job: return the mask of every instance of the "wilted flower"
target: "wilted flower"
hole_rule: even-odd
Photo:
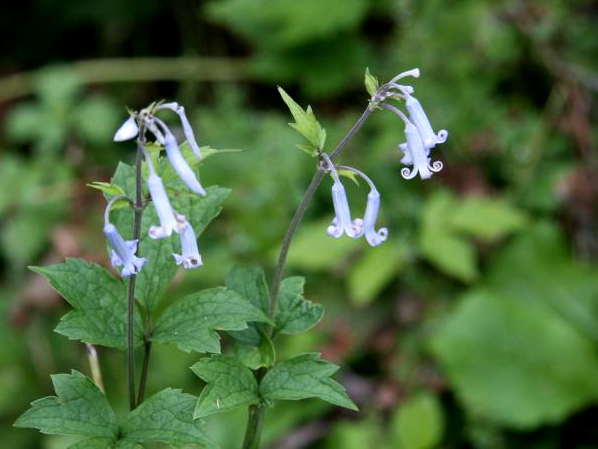
[[[196,237],[193,229],[190,223],[185,222],[185,229],[180,233],[181,255],[173,253],[173,256],[177,265],[183,264],[186,269],[192,269],[203,265],[201,257],[199,253]]]
[[[146,259],[135,256],[138,240],[133,240],[125,241],[120,234],[115,226],[107,221],[104,226],[103,231],[111,249],[111,258],[110,258],[112,266],[116,268],[122,266],[121,276],[126,277],[138,273],[146,261]]]

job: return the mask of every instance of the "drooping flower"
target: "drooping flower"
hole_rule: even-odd
[[[199,253],[196,237],[193,229],[190,223],[185,222],[185,228],[180,234],[181,254],[172,253],[177,265],[182,265],[187,269],[192,269],[203,265],[201,257]]]
[[[182,155],[175,138],[166,125],[159,119],[155,118],[156,122],[161,126],[164,133],[164,146],[170,163],[183,182],[194,192],[202,196],[207,194],[199,182],[194,172]]]
[[[119,142],[129,140],[137,136],[139,132],[139,129],[136,121],[134,117],[130,116],[118,129],[115,134],[113,139],[115,142]]]
[[[122,266],[121,277],[127,277],[137,273],[138,273],[145,263],[147,259],[135,256],[138,240],[133,240],[125,241],[120,234],[115,226],[111,223],[107,222],[104,226],[103,230],[109,245],[111,248],[111,256],[110,258],[112,266],[116,268]]]
[[[147,234],[153,239],[158,239],[167,237],[171,235],[173,230],[178,233],[182,232],[184,228],[184,218],[176,217],[168,198],[164,186],[160,177],[156,175],[151,167],[150,173],[147,179],[147,184],[150,195],[160,222],[160,226],[151,226]],[[148,164],[149,168],[152,166]]]
[[[186,116],[184,107],[175,102],[170,103],[166,103],[159,106],[158,109],[163,108],[170,109],[178,115],[182,125],[184,134],[187,141],[191,149],[196,156],[201,159],[202,158],[199,147],[196,142],[193,130]]]
[[[405,124],[405,134],[407,142],[399,145],[399,149],[402,151],[403,155],[401,162],[406,165],[412,165],[413,169],[405,168],[401,169],[401,175],[406,179],[413,179],[418,173],[422,179],[427,179],[431,177],[433,173],[440,171],[444,165],[439,160],[432,163],[429,157],[429,148],[425,147],[420,133],[417,127],[409,120],[405,114],[395,107],[384,103],[382,107],[390,110],[401,118]]]
[[[366,207],[363,220],[359,219],[355,220],[361,229],[366,239],[371,246],[378,246],[387,239],[388,233],[388,229],[384,227],[377,230],[375,228],[380,202],[380,195],[373,182],[366,174],[359,170],[348,166],[338,166],[343,169],[351,171],[361,177],[367,183],[370,188],[367,199]]]
[[[408,110],[410,119],[417,129],[420,135],[425,148],[428,149],[432,148],[437,144],[444,143],[447,139],[448,133],[445,129],[441,130],[436,134],[433,130],[429,120],[420,102],[415,97],[411,96],[409,92],[405,91],[405,102],[407,110]]]
[[[356,238],[363,234],[363,229],[361,220],[352,221],[345,189],[340,180],[337,172],[328,156],[325,156],[327,167],[334,181],[331,189],[335,216],[331,224],[327,229],[327,234],[335,238],[338,238],[345,233],[352,238]]]

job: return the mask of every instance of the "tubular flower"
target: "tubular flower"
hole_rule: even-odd
[[[119,142],[129,140],[137,136],[139,132],[139,128],[135,119],[132,115],[119,127],[115,134],[113,139],[115,142]]]
[[[104,225],[103,231],[111,249],[111,258],[110,258],[112,266],[116,268],[122,266],[121,276],[126,277],[130,276],[139,272],[139,271],[145,263],[147,259],[138,257],[134,254],[136,253],[138,240],[133,240],[125,241],[119,233],[116,227],[109,222]]]
[[[428,149],[432,148],[437,144],[444,143],[447,139],[449,133],[445,130],[440,130],[437,135],[433,130],[429,120],[420,102],[415,97],[411,96],[409,92],[405,91],[405,97],[406,107],[409,113],[410,119],[417,129],[423,142],[425,148]]]
[[[196,237],[193,229],[190,223],[185,222],[185,227],[180,236],[181,250],[182,254],[177,254],[173,253],[173,256],[177,265],[182,265],[187,269],[192,269],[203,265],[201,257],[199,253]]]
[[[147,184],[150,195],[160,222],[160,226],[150,226],[148,233],[149,237],[153,239],[158,239],[167,237],[171,235],[173,230],[178,233],[183,232],[185,220],[180,218],[183,216],[176,217],[174,212],[171,206],[161,179],[151,169],[147,180]]]
[[[200,159],[202,159],[199,147],[196,142],[193,130],[186,116],[184,107],[175,102],[170,103],[166,103],[159,106],[159,108],[164,108],[169,109],[176,113],[181,121],[182,126],[185,137],[191,149],[196,156]]]
[[[345,189],[340,180],[337,172],[329,158],[325,155],[325,159],[334,181],[331,191],[335,213],[335,217],[330,225],[327,229],[327,234],[335,238],[339,238],[344,233],[353,238],[357,238],[363,234],[362,221],[359,219],[352,221]]]

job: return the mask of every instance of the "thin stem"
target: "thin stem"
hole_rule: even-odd
[[[245,449],[258,449],[259,446],[264,419],[264,406],[254,404],[249,406],[248,411],[248,422],[242,448]]]
[[[149,365],[149,361],[151,352],[151,348],[152,344],[150,339],[146,339],[144,343],[144,353],[142,367],[141,376],[139,386],[138,396],[137,400],[137,404],[141,404],[143,402],[145,394],[146,384]]]
[[[127,367],[130,411],[136,407],[135,388],[135,364],[134,341],[134,323],[135,301],[135,288],[136,274],[129,276],[127,292]],[[139,240],[140,235],[142,212],[143,214],[141,165],[142,163],[142,151],[138,144],[135,171],[136,194],[134,212],[133,239]]]
[[[319,164],[306,191],[302,199],[297,208],[284,236],[274,273],[272,285],[270,293],[269,312],[269,316],[273,319],[275,314],[278,294],[292,238],[298,226],[302,219],[309,204],[321,182],[325,173],[324,169]],[[258,449],[259,447],[264,418],[265,408],[258,404],[249,406],[248,413],[248,420],[243,445],[243,449]],[[373,110],[368,106],[360,117],[330,154],[330,159],[339,154],[368,118]],[[255,373],[258,382],[263,376],[266,370],[261,370]],[[272,336],[273,327],[267,327],[266,332]]]

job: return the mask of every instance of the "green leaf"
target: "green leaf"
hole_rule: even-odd
[[[92,438],[87,438],[69,446],[68,445],[68,449],[129,449],[118,444],[113,438],[101,437],[94,437]],[[138,446],[137,448],[141,449],[141,446]]]
[[[444,191],[439,191],[428,200],[422,215],[422,222],[419,239],[419,247],[422,254],[426,259],[444,273],[467,283],[473,281],[478,275],[475,249],[472,243],[452,231],[449,224],[451,215],[457,203],[452,195]]]
[[[31,408],[18,418],[14,425],[18,427],[30,427],[38,429],[43,433],[50,434],[77,435],[95,437],[103,437],[113,440],[118,436],[118,425],[114,414],[104,395],[93,382],[82,374],[73,370],[71,374],[60,374],[51,376],[55,391],[57,395],[36,400],[31,404]]]
[[[407,255],[403,242],[393,241],[389,241],[375,248],[368,248],[357,261],[350,271],[347,278],[348,288],[352,302],[357,306],[364,306],[370,303],[395,276],[400,272],[407,262]]]
[[[598,361],[594,344],[551,308],[518,295],[494,294],[490,291],[480,289],[467,294],[433,337],[432,347],[459,398],[468,410],[483,418],[505,426],[521,429],[530,429],[541,425],[558,423],[570,414],[598,400]]]
[[[364,81],[366,89],[371,98],[372,97],[373,97],[377,91],[379,87],[379,83],[377,79],[377,78],[370,74],[369,69],[370,68],[366,68]]]
[[[289,108],[295,122],[289,124],[311,143],[311,147],[300,146],[300,148],[312,156],[315,156],[324,146],[326,138],[326,133],[317,120],[309,105],[305,111],[279,86],[278,91]]]
[[[504,200],[478,197],[474,197],[465,199],[454,208],[451,215],[449,224],[454,230],[464,232],[475,236],[485,240],[495,240],[507,234],[521,229],[526,223],[526,216]]]
[[[211,448],[215,445],[201,427],[201,421],[194,421],[193,412],[197,397],[183,393],[177,389],[166,388],[147,399],[133,411],[128,414],[126,421],[121,430],[124,440],[134,443],[139,443],[149,441],[157,441],[167,443],[177,447],[189,444],[200,444]]]
[[[30,267],[31,270],[46,277],[52,286],[75,309],[62,317],[55,331],[73,340],[79,340],[86,343],[122,349],[126,349],[126,290],[123,282],[98,265],[79,259],[67,259],[65,263],[44,267]],[[140,316],[136,312],[135,319],[135,346],[141,345],[141,335],[142,326]]]
[[[313,397],[317,397],[327,402],[353,410],[357,410],[357,406],[351,401],[342,385],[341,385],[329,377],[338,370],[338,366],[321,359],[318,353],[307,353],[277,364],[267,372],[260,384],[260,393],[263,398],[269,400],[296,400]]]
[[[320,321],[323,315],[324,310],[322,304],[315,304],[303,298],[303,294],[305,278],[301,277],[291,277],[285,279],[281,282],[274,321],[276,324],[275,332],[285,334],[295,334],[307,331]]]
[[[269,298],[268,288],[265,280],[265,276],[262,268],[256,267],[251,268],[241,267],[234,267],[227,272],[225,283],[227,289],[232,290],[248,301],[254,306],[266,313],[268,312]]]
[[[139,248],[139,254],[147,259],[143,268],[137,276],[136,296],[149,311],[154,311],[159,301],[178,268],[171,254],[180,252],[180,245],[178,236],[174,234],[167,238],[155,240],[149,238],[147,232],[150,226],[158,223],[158,218],[151,203],[146,210],[142,219],[141,236]],[[197,195],[171,197],[171,203],[174,209],[184,214],[193,227],[196,237],[199,238],[207,226],[222,210],[222,204],[231,190],[215,186],[211,186],[206,189],[206,197],[201,197]]]
[[[86,184],[86,186],[96,189],[101,191],[107,195],[113,196],[120,195],[125,195],[124,190],[119,186],[111,183],[98,181],[94,181],[94,182]]]
[[[208,358],[204,358],[191,367],[192,371],[199,377],[207,383],[200,395],[193,415],[194,419],[203,417],[213,414],[228,411],[240,407],[258,403],[260,399],[258,393],[258,386],[254,374],[238,360],[230,356],[218,355],[212,355]]]
[[[219,335],[214,330],[239,330],[247,328],[248,321],[270,322],[265,314],[235,292],[222,287],[217,287],[186,296],[176,301],[158,318],[152,338],[153,341],[165,343],[174,343],[183,351],[209,352],[220,353]]]
[[[255,330],[258,339],[256,343],[252,341],[249,345],[242,339],[236,336],[239,332],[232,333],[232,337],[237,337],[234,342],[232,349],[232,355],[241,361],[246,366],[254,370],[264,367],[268,367],[274,364],[275,360],[275,349],[271,338],[265,333],[260,330]]]
[[[444,421],[441,404],[436,396],[428,393],[421,393],[401,403],[391,419],[391,428],[396,442],[401,449],[430,449],[438,447],[442,439],[444,428]]]

